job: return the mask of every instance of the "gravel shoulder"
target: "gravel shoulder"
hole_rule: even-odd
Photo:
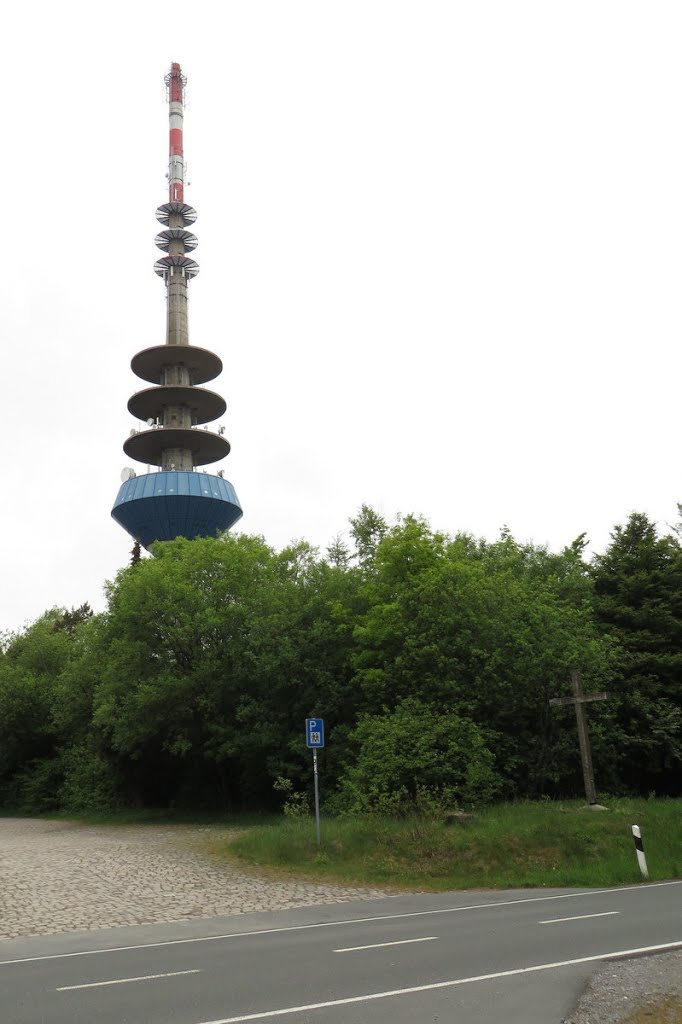
[[[648,1021],[652,1024],[678,1024],[682,1017],[682,952],[676,952],[609,963],[596,970],[573,1014],[566,1020],[564,1024],[622,1024]]]

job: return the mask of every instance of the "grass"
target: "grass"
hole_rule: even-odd
[[[472,820],[449,825],[423,818],[396,820],[374,817],[322,820],[322,846],[316,847],[314,819],[290,819],[268,815],[165,809],[133,809],[103,813],[60,812],[43,816],[95,825],[217,825],[241,830],[242,834],[225,841],[207,837],[208,848],[215,856],[240,861],[276,875],[296,876],[319,880],[435,891],[451,889],[486,888],[605,886],[641,882],[631,832],[633,822],[641,826],[651,881],[682,877],[682,800],[662,799],[637,800],[607,799],[608,811],[591,811],[579,802],[522,802],[493,806],[477,812]]]
[[[579,803],[523,802],[493,806],[477,812],[471,821],[450,825],[423,819],[390,820],[376,817],[322,820],[322,845],[317,848],[313,819],[285,819],[253,827],[232,840],[212,844],[213,853],[280,874],[303,876],[311,879],[437,891],[472,888],[561,887],[606,886],[641,882],[630,825],[641,825],[651,881],[682,877],[682,800],[662,799],[638,800],[610,799],[607,811],[593,811]]]

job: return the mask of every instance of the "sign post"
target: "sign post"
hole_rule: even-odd
[[[314,791],[315,801],[316,831],[317,845],[321,844],[320,827],[319,798],[318,767],[317,752],[318,748],[324,748],[324,723],[322,719],[306,719],[306,744],[308,748],[312,748],[313,752]]]

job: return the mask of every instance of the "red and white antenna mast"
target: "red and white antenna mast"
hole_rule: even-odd
[[[187,81],[178,63],[172,63],[170,72],[166,75],[165,80],[168,92],[169,108],[169,203],[184,202],[185,167],[183,149],[184,90]]]

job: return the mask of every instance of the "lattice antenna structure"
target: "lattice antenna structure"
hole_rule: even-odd
[[[156,235],[155,245],[164,253],[154,264],[155,273],[164,281],[166,292],[166,343],[144,349],[132,357],[131,368],[138,377],[154,386],[136,392],[128,401],[128,411],[147,427],[133,430],[122,446],[126,456],[147,466],[147,472],[139,476],[129,467],[122,471],[122,483],[111,515],[133,538],[147,548],[157,540],[210,536],[229,529],[243,514],[233,486],[224,478],[222,469],[217,476],[196,470],[226,457],[231,449],[221,426],[217,431],[204,425],[223,417],[227,403],[217,392],[199,386],[216,378],[223,369],[222,361],[213,351],[190,344],[188,313],[188,284],[199,273],[199,266],[191,256],[199,241],[188,228],[196,222],[197,212],[185,202],[185,166],[183,136],[185,79],[179,64],[173,63],[165,78],[169,103],[168,201],[157,208],[155,217],[165,228]]]

